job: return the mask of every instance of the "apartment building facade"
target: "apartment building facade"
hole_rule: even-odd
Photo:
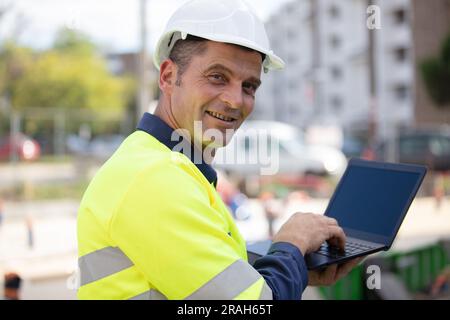
[[[384,137],[390,134],[390,128],[412,125],[414,117],[413,107],[414,76],[411,22],[411,0],[321,0],[295,0],[288,3],[267,21],[267,28],[274,50],[286,61],[286,70],[273,72],[263,77],[263,84],[258,97],[254,118],[277,120],[293,124],[303,128],[313,125],[335,125],[340,126],[349,133],[367,131],[370,123],[376,124],[377,136]],[[380,28],[369,30],[367,22],[375,14]],[[368,11],[369,5],[375,5],[375,11]]]

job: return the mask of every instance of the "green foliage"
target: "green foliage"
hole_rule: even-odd
[[[0,94],[9,98],[13,108],[38,107],[54,107],[70,109],[88,109],[98,111],[116,111],[124,110],[134,96],[135,84],[132,78],[114,76],[108,71],[105,60],[97,54],[95,47],[86,36],[68,29],[62,29],[57,36],[52,49],[39,53],[34,53],[30,50],[9,44],[0,49]]]
[[[442,46],[440,55],[437,57],[429,58],[423,61],[420,65],[420,69],[427,89],[429,94],[438,107],[450,106],[450,34],[445,40]]]
[[[65,53],[81,55],[91,55],[95,53],[95,45],[91,42],[87,36],[79,32],[74,31],[70,29],[64,28],[59,30],[56,36],[53,47],[57,51]]]
[[[126,92],[128,84],[126,80],[110,76],[102,60],[95,56],[67,54],[51,51],[41,55],[24,76],[18,80],[12,102],[15,107],[28,107],[32,106],[45,107],[78,108],[104,109],[109,110],[123,108],[126,103]]]
[[[442,48],[441,59],[442,61],[447,67],[450,66],[450,33],[444,42]]]
[[[0,46],[0,94],[9,98],[13,95],[15,86],[18,80],[24,76],[33,63],[33,53],[31,49],[20,47],[9,41]]]

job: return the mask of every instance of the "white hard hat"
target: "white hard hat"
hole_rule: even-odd
[[[285,65],[282,59],[275,55],[270,48],[269,41],[263,24],[246,3],[242,0],[191,0],[186,3],[177,10],[172,16],[168,22],[165,30],[157,44],[154,55],[154,63],[158,71],[162,62],[169,57],[170,52],[177,40],[182,39],[186,39],[187,35],[192,35],[214,41],[234,44],[250,48],[266,55],[263,63],[263,67],[265,72],[276,69],[282,69]]]

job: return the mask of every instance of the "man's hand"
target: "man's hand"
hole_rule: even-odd
[[[361,257],[349,261],[343,264],[339,265],[335,264],[328,267],[324,270],[317,271],[315,270],[309,271],[308,277],[309,281],[308,285],[313,286],[327,286],[332,285],[345,276],[356,266],[365,258]]]
[[[335,219],[321,215],[308,213],[296,213],[289,218],[289,219],[281,228],[277,234],[273,238],[273,242],[287,242],[291,243],[299,248],[303,255],[315,251],[326,241],[335,246],[344,249],[346,240],[344,232]]]

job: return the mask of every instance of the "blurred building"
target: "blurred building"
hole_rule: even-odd
[[[287,68],[281,72],[273,72],[263,77],[263,84],[258,97],[254,118],[278,120],[304,127],[314,124],[342,126],[346,131],[367,131],[372,113],[380,136],[388,136],[388,127],[408,126],[413,123],[414,117],[413,107],[414,103],[413,88],[414,82],[411,21],[411,0],[380,0],[376,1],[360,0],[343,1],[337,0],[294,0],[288,3],[269,19],[267,27],[274,51],[286,61]],[[370,40],[367,24],[367,9],[371,2],[380,8],[381,28],[373,31],[373,41]],[[375,74],[373,86],[377,100],[371,100],[371,64]],[[369,48],[373,48],[373,63],[371,63]]]
[[[117,75],[131,75],[137,78],[139,67],[139,53],[111,53],[106,56],[108,68],[111,72]]]
[[[413,26],[414,42],[415,44],[414,53],[417,63],[428,57],[438,55],[441,49],[442,43],[445,38],[450,32],[450,0],[437,0],[429,1],[413,0],[414,25]],[[445,123],[450,124],[450,105],[443,108],[437,108],[435,104],[431,99],[427,92],[420,74],[416,67],[415,118],[417,124],[427,124]]]
[[[138,52],[131,52],[129,53],[111,53],[106,55],[107,64],[108,68],[113,74],[121,76],[125,75],[133,78],[137,82],[139,81],[141,64],[140,60],[142,55]],[[150,78],[148,81],[148,89],[151,94],[151,97],[159,98],[159,88],[157,82],[157,72],[154,67],[151,59],[146,59],[146,68],[150,74]],[[151,112],[155,111],[157,99],[152,99],[148,104],[144,111]],[[138,118],[133,120],[138,121],[140,118],[141,110],[137,110],[137,105],[130,112],[129,117],[133,119],[135,114],[138,114]],[[139,92],[137,92],[136,101],[139,99]]]

